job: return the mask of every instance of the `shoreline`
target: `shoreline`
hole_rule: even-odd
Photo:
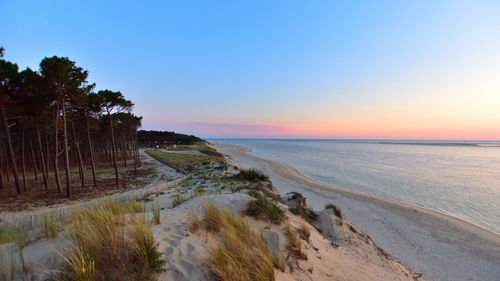
[[[358,226],[364,232],[372,237],[374,241],[396,258],[416,271],[423,272],[426,277],[436,280],[496,280],[500,274],[500,234],[492,230],[450,214],[421,206],[331,185],[308,177],[292,166],[263,158],[250,154],[248,148],[231,144],[212,143],[219,151],[230,156],[233,160],[246,168],[255,168],[265,171],[282,194],[293,190],[303,193],[312,207],[316,209],[322,209],[326,202],[333,202],[339,205],[344,210],[347,218]]]

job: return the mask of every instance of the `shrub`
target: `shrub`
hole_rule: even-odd
[[[290,206],[289,211],[296,215],[298,215],[305,219],[309,222],[314,221],[316,220],[318,216],[316,212],[310,208],[306,208],[297,206],[298,207],[291,207]]]
[[[210,262],[210,270],[215,275],[217,280],[228,281],[249,281],[253,280],[258,281],[264,281],[275,280],[274,267],[265,241],[263,237],[253,232],[244,217],[232,213],[227,209],[216,206],[212,203],[208,203],[205,207],[205,215],[203,219],[203,224],[208,231],[215,232],[219,235],[221,239],[214,247]]]
[[[267,199],[259,193],[252,190],[249,194],[257,199],[256,200],[249,202],[246,210],[246,214],[255,218],[260,219],[267,220],[275,224],[280,224],[285,218],[284,212],[273,203]]]
[[[242,169],[239,174],[234,177],[237,179],[243,181],[255,182],[262,181],[268,181],[269,177],[261,172],[255,169]]]
[[[336,216],[340,219],[342,219],[343,218],[341,209],[337,206],[332,204],[329,204],[324,207],[327,209],[332,209],[335,215]]]

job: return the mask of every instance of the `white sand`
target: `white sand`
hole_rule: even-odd
[[[334,219],[325,224],[333,228],[339,237],[337,247],[333,246],[331,241],[327,239],[300,217],[287,212],[291,224],[296,232],[304,224],[311,230],[310,242],[302,241],[302,249],[307,254],[308,260],[299,260],[295,266],[293,258],[287,259],[289,265],[285,272],[275,271],[277,281],[307,280],[343,280],[362,281],[366,280],[389,281],[413,281],[413,274],[409,269],[393,259],[385,257],[364,234],[352,232],[349,228],[350,224],[346,222],[340,227]],[[214,280],[207,267],[211,257],[211,251],[214,246],[214,234],[208,234],[201,230],[191,234],[190,227],[190,217],[193,212],[201,219],[203,215],[204,202],[211,200],[217,205],[226,207],[235,213],[241,212],[252,198],[240,192],[235,194],[213,195],[193,198],[172,209],[168,209],[161,212],[162,223],[154,227],[155,238],[159,245],[159,249],[164,255],[167,261],[169,270],[158,276],[158,280],[195,281]],[[286,256],[286,243],[288,239],[285,233],[285,225],[271,225],[266,222],[248,218],[250,226],[256,233],[263,232],[265,227],[271,227],[264,232],[272,234],[277,243],[268,245],[272,249],[277,249]]]
[[[423,273],[426,279],[457,281],[463,280],[500,281],[500,235],[494,232],[447,214],[394,200],[337,187],[308,178],[292,167],[284,164],[250,155],[248,149],[238,146],[222,144],[213,144],[217,150],[229,156],[245,168],[256,168],[268,174],[276,187],[281,194],[292,191],[301,192],[307,199],[308,205],[320,211],[327,203],[333,203],[341,207],[346,218],[359,227],[363,232],[367,234],[382,248],[408,266],[414,271]]]
[[[201,231],[194,234],[190,232],[190,217],[192,213],[196,214],[201,219],[203,216],[203,209],[207,200],[210,200],[219,206],[223,206],[236,213],[241,212],[252,198],[248,195],[240,193],[235,194],[217,195],[212,195],[193,198],[172,209],[168,209],[161,212],[162,224],[154,226],[154,233],[156,241],[159,243],[159,250],[165,255],[168,270],[164,273],[158,276],[158,280],[195,281],[206,280],[209,275],[206,264],[209,258],[210,253],[209,249],[211,245],[207,243]]]

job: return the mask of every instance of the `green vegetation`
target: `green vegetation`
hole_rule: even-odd
[[[259,193],[254,191],[252,191],[248,194],[252,196],[257,199],[256,200],[249,202],[245,213],[249,216],[254,217],[258,219],[266,220],[279,225],[285,218],[284,212],[273,203]]]
[[[269,181],[269,177],[261,172],[255,169],[242,169],[239,174],[234,177],[237,179],[243,181],[255,182],[262,181]]]
[[[262,236],[257,234],[252,231],[246,219],[240,215],[233,214],[229,210],[215,205],[210,202],[205,206],[204,217],[202,221],[204,227],[207,231],[217,233],[220,239],[214,247],[209,264],[211,272],[215,275],[217,280],[228,281],[266,281],[275,280],[274,267],[272,260],[265,241]]]
[[[190,171],[194,169],[198,166],[204,164],[208,164],[216,162],[222,161],[222,159],[218,157],[212,156],[200,155],[182,154],[178,153],[166,152],[158,150],[146,150],[146,154],[147,153],[164,164],[169,166],[181,172]]]
[[[172,204],[172,208],[174,208],[190,198],[190,197],[184,194],[178,194],[174,196],[173,197]]]
[[[115,178],[112,184],[119,185],[118,161],[123,161],[125,167],[129,158],[135,167],[140,166],[136,139],[136,132],[141,123],[142,118],[131,114],[134,104],[127,100],[120,91],[101,90],[93,93],[96,84],[91,84],[87,81],[89,73],[67,57],[52,56],[43,58],[39,65],[39,71],[34,71],[29,68],[19,71],[18,65],[3,58],[4,48],[0,47],[0,118],[2,142],[0,157],[3,163],[0,172],[0,189],[3,193],[1,198],[17,198],[15,194],[23,194],[27,196],[51,189],[56,189],[59,194],[64,192],[67,197],[73,196],[75,187],[83,189],[90,184],[97,186],[98,169],[113,166]],[[44,192],[45,196],[51,198],[55,192]],[[86,168],[91,168],[91,177],[85,173]],[[64,177],[60,173],[59,169],[64,169]],[[12,180],[4,180],[12,176]]]
[[[295,206],[297,207],[290,207],[289,209],[293,214],[301,216],[309,222],[316,220],[318,216],[316,212],[310,208]]]
[[[7,243],[14,243],[21,248],[25,247],[25,245],[29,242],[30,238],[30,233],[28,228],[23,226],[19,226],[10,224],[5,224],[1,226],[0,227],[0,244]]]
[[[150,147],[157,144],[159,145],[164,144],[190,145],[199,142],[203,142],[203,140],[195,136],[191,135],[180,134],[178,133],[166,131],[156,131],[152,130],[148,131],[144,130],[138,130],[137,135],[138,141],[140,146],[148,146]]]
[[[341,209],[337,206],[332,204],[329,204],[325,206],[325,209],[332,209],[335,215],[336,216],[340,219],[342,219],[343,218]]]
[[[222,153],[217,152],[217,150],[209,146],[206,142],[202,141],[201,141],[188,145],[176,145],[176,147],[168,146],[169,151],[170,150],[192,150],[197,151],[203,154],[211,156],[223,157]],[[165,146],[161,146],[159,147],[163,147]]]
[[[61,254],[67,266],[61,271],[59,278],[63,280],[122,280],[126,278],[130,280],[155,280],[154,275],[162,271],[165,263],[155,243],[151,225],[144,217],[132,214],[130,218],[124,217],[126,213],[136,210],[135,203],[122,203],[115,200],[112,200],[96,205],[74,215],[72,219],[73,224],[70,233],[72,245],[69,250]]]
[[[299,215],[305,219],[309,222],[316,220],[318,216],[316,212],[310,208],[308,208],[306,203],[306,199],[301,193],[295,192],[291,192],[292,196],[291,199],[296,202],[296,206],[290,206],[289,211],[296,215]]]

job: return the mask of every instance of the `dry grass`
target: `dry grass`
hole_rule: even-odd
[[[157,205],[153,205],[151,208],[154,223],[158,225],[159,224],[161,223],[161,208]]]
[[[50,238],[55,238],[59,229],[59,225],[52,215],[51,216],[48,212],[43,215],[42,220],[42,231],[45,237]]]
[[[307,259],[307,254],[303,252],[301,242],[298,237],[296,232],[288,222],[286,224],[286,234],[288,238],[287,250],[288,250],[290,256],[296,259],[308,260]]]
[[[146,221],[144,217],[135,215],[133,211],[138,207],[131,203],[122,203],[115,200],[109,200],[102,204],[92,206],[74,216],[72,220],[73,224],[70,233],[72,247],[67,251],[61,254],[66,263],[65,269],[60,272],[59,278],[65,280],[121,280],[125,277],[129,280],[154,280],[154,274],[163,270],[164,263],[155,243],[150,223]],[[127,218],[126,213],[132,213]]]
[[[240,215],[235,215],[225,208],[219,207],[211,203],[206,203],[203,221],[204,228],[208,231],[217,233],[220,239],[213,248],[210,264],[211,271],[215,276],[217,280],[246,281],[264,281],[275,280],[274,267],[265,241],[261,235],[258,235],[252,231],[246,219]]]
[[[191,213],[190,218],[190,231],[193,233],[197,232],[199,230],[200,226],[200,224],[198,216],[196,213]]]
[[[18,267],[17,260],[13,254],[8,251],[7,251],[0,253],[0,280],[13,280],[15,276],[15,272],[17,271]]]
[[[172,204],[172,208],[174,208],[182,203],[186,201],[191,198],[188,195],[184,194],[178,194],[173,196]]]
[[[283,272],[285,272],[286,268],[286,263],[283,254],[277,250],[271,252],[271,259],[273,264],[275,268],[279,269]]]
[[[300,230],[299,229],[300,237],[302,239],[309,243],[310,239],[310,234],[311,236],[310,229],[304,224],[302,224]]]

